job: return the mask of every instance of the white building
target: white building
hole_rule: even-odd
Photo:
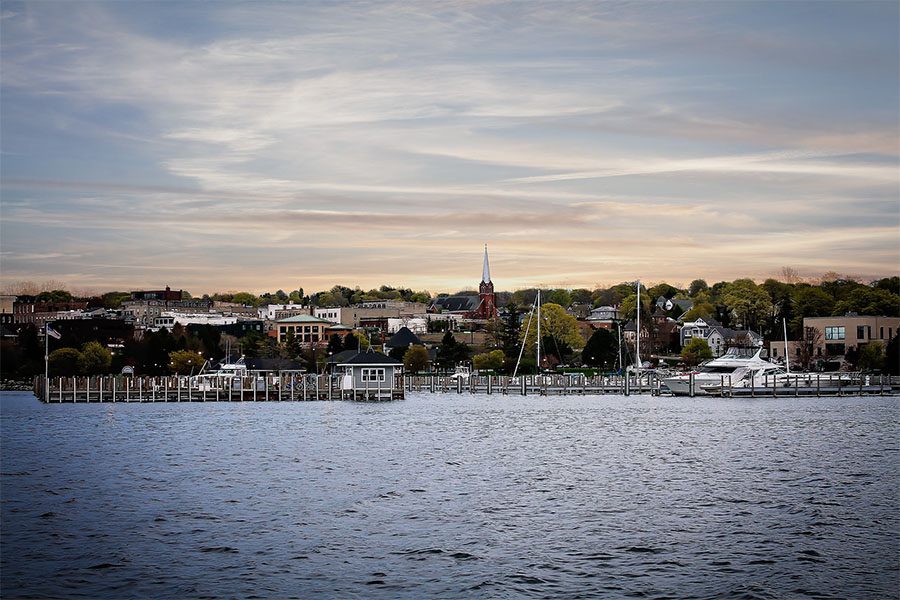
[[[273,321],[300,314],[310,314],[310,307],[292,303],[285,304],[271,304],[257,308],[257,314],[262,320]]]

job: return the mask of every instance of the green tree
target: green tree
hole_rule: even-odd
[[[489,370],[498,371],[503,367],[506,357],[502,350],[495,350],[486,353],[476,354],[473,358],[473,365],[475,369],[480,371],[485,370]]]
[[[82,358],[81,353],[77,349],[71,348],[60,348],[49,353],[49,370],[51,376],[73,376],[79,373],[79,366]]]
[[[189,374],[200,370],[206,360],[197,352],[186,350],[178,350],[170,353],[170,369],[177,374]]]
[[[688,289],[688,293],[691,298],[695,297],[698,293],[707,291],[709,287],[706,281],[702,279],[694,279],[690,284]]]
[[[582,351],[581,355],[583,364],[593,367],[597,367],[608,370],[614,369],[618,358],[618,342],[614,333],[605,328],[601,328],[594,331]]]
[[[406,351],[403,356],[403,363],[406,371],[414,373],[418,373],[427,368],[429,360],[429,355],[427,349],[421,345],[411,345]]]
[[[886,356],[884,343],[878,341],[873,341],[863,346],[860,351],[858,363],[860,371],[881,371],[885,369],[885,362]]]
[[[648,289],[647,293],[651,300],[654,301],[661,296],[665,297],[666,299],[670,299],[676,296],[680,290],[672,285],[665,283],[660,283]]]
[[[569,291],[565,289],[553,289],[546,295],[545,302],[557,304],[567,309],[572,303],[572,297]]]
[[[679,321],[683,323],[689,323],[698,319],[711,319],[716,317],[716,307],[708,302],[702,302],[699,304],[695,304],[693,308],[679,317]]]
[[[744,328],[759,331],[762,320],[773,312],[772,302],[767,292],[758,286],[751,279],[739,279],[725,286],[722,295],[722,300],[728,310],[734,313],[740,323]]]
[[[470,348],[467,344],[458,342],[450,331],[447,331],[443,337],[437,353],[437,363],[443,368],[448,369],[452,369],[459,363],[467,361],[471,354]]]
[[[585,344],[581,335],[576,318],[568,314],[562,306],[551,303],[541,306],[541,337],[553,337],[558,344],[565,344],[574,348],[581,348]],[[533,348],[537,337],[537,330],[536,323],[532,322],[530,327],[523,329],[520,335],[520,340],[525,339],[526,345]]]
[[[91,341],[83,345],[79,362],[79,369],[81,373],[88,375],[104,374],[109,372],[112,361],[112,356],[110,351],[97,341]]]
[[[713,358],[712,351],[705,339],[698,338],[694,338],[681,350],[681,358],[684,363],[689,366],[698,365],[701,361]]]
[[[57,289],[51,291],[39,293],[36,297],[36,302],[69,302],[75,299],[69,291]]]
[[[861,315],[886,316],[895,317],[900,315],[900,297],[886,290],[880,288],[858,287],[850,292],[846,299],[837,302],[834,307],[833,315],[842,315],[848,312],[855,312]]]

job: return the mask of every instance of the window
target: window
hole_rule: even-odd
[[[884,328],[882,327],[881,326],[880,331],[879,338],[882,339],[884,339]]]
[[[865,326],[857,326],[857,339],[859,340],[866,339],[865,336]]]
[[[845,340],[845,326],[833,326],[831,327],[825,327],[825,340]]]
[[[385,382],[385,368],[361,368],[361,380],[364,382]]]

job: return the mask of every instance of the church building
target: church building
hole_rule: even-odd
[[[493,284],[490,277],[490,273],[487,246],[485,245],[482,279],[479,286],[479,303],[472,315],[472,318],[486,320],[496,318],[498,315]]]

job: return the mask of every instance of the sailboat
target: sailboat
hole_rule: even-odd
[[[516,378],[519,366],[521,362],[531,325],[535,312],[537,313],[536,349],[536,362],[538,373],[540,373],[541,357],[541,313],[540,290],[537,290],[537,294],[530,313],[522,343],[516,365],[512,377]]]

